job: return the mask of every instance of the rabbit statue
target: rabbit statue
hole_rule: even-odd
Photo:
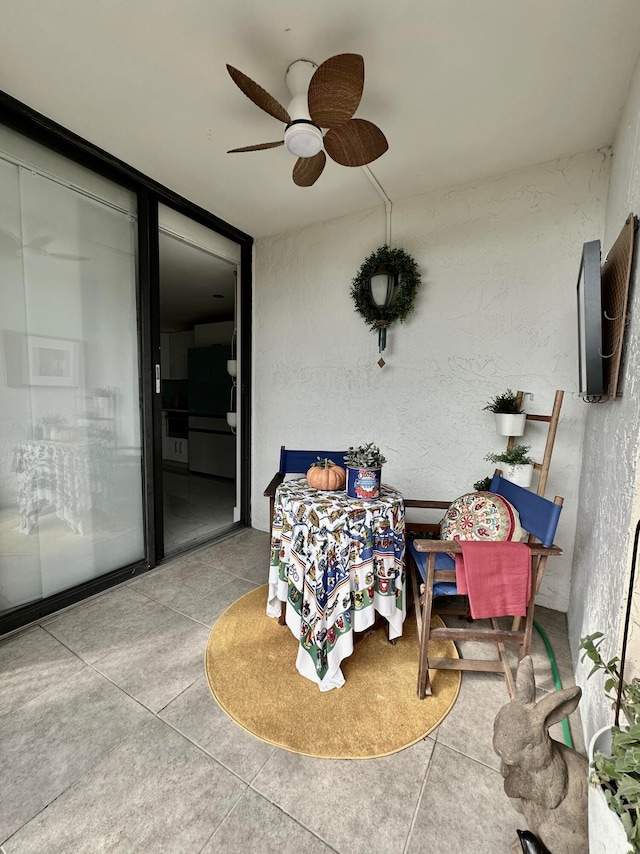
[[[505,792],[513,801],[514,807],[525,816],[529,828],[552,854],[585,854],[588,850],[587,792],[588,786],[588,759],[574,750],[552,739],[548,733],[549,727],[558,722],[575,710],[581,697],[581,689],[576,686],[548,694],[536,703],[533,663],[530,656],[524,656],[517,669],[515,698],[499,710],[494,722],[493,746],[500,759]],[[515,840],[511,850],[513,854],[521,851],[520,841]]]

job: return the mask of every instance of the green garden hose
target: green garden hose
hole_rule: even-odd
[[[562,685],[557,665],[552,647],[544,631],[534,619],[533,625],[543,640],[549,658],[554,681],[555,689],[562,690]],[[562,719],[562,726],[564,734],[565,743],[569,748],[573,749],[574,745],[569,726],[568,718]]]

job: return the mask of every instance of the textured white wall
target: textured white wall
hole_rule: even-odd
[[[563,558],[550,562],[538,603],[561,610],[568,608],[585,404],[577,398],[576,285],[582,243],[602,235],[609,165],[607,156],[595,153],[546,164],[477,184],[422,196],[394,205],[392,245],[402,247],[418,262],[423,282],[411,317],[390,329],[384,369],[377,367],[377,339],[355,311],[349,292],[351,281],[365,258],[385,241],[385,224],[383,207],[255,243],[255,344],[252,516],[255,527],[268,529],[268,503],[261,493],[277,469],[280,447],[337,449],[370,440],[380,445],[388,460],[382,477],[408,497],[452,499],[473,488],[473,482],[494,471],[484,454],[504,449],[505,440],[495,434],[491,414],[482,410],[487,400],[508,387],[535,393],[527,411],[550,413],[555,389],[567,390],[546,494],[566,497],[557,540],[566,552]],[[524,441],[540,456],[547,431],[535,423],[528,426]]]
[[[625,349],[623,353],[623,396],[621,400],[589,405],[586,423],[575,554],[574,581],[569,616],[570,640],[574,651],[581,636],[600,630],[606,634],[605,654],[607,658],[620,655],[635,527],[640,516],[638,480],[638,459],[640,428],[640,292],[637,263],[631,285],[629,323],[625,333]],[[630,212],[640,213],[640,63],[636,69],[614,144],[603,246],[604,253],[611,247]],[[603,697],[602,680],[598,677],[586,680],[590,668],[588,662],[578,665],[577,677],[584,690],[581,713],[587,737],[610,721],[610,711]],[[631,641],[627,659],[637,667],[640,657],[639,587],[636,581]]]

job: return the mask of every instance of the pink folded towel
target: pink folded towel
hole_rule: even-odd
[[[460,541],[462,554],[455,554],[456,568],[456,585],[459,593],[468,595],[471,614],[474,619],[504,616],[525,616],[530,595],[531,579],[531,550],[523,543],[507,541],[490,542],[482,541]]]

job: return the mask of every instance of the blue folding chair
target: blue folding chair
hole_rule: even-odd
[[[277,488],[284,480],[287,474],[305,474],[311,466],[319,458],[329,458],[337,465],[344,466],[344,461],[347,451],[304,450],[287,449],[281,445],[280,460],[278,471],[264,491],[264,496],[270,499],[270,510],[269,517],[271,526],[273,522],[275,494]]]
[[[528,546],[531,552],[531,591],[522,629],[519,620],[515,620],[510,630],[500,629],[496,618],[490,618],[490,629],[471,626],[465,628],[431,627],[434,596],[457,595],[454,554],[463,552],[459,542],[448,540],[407,538],[408,571],[411,577],[420,648],[418,679],[418,696],[421,700],[430,693],[429,668],[498,672],[503,674],[511,697],[515,696],[515,682],[504,644],[518,645],[518,661],[530,651],[535,599],[549,556],[563,553],[553,542],[564,499],[556,497],[553,502],[508,481],[496,473],[488,490],[500,495],[512,504],[519,513],[521,526],[529,533]],[[497,659],[434,658],[428,654],[431,640],[475,641],[495,644],[498,655]],[[447,510],[449,504],[445,502],[406,500],[405,506]],[[435,526],[409,524],[409,528],[431,529]],[[421,581],[425,585],[422,593],[419,587]]]

